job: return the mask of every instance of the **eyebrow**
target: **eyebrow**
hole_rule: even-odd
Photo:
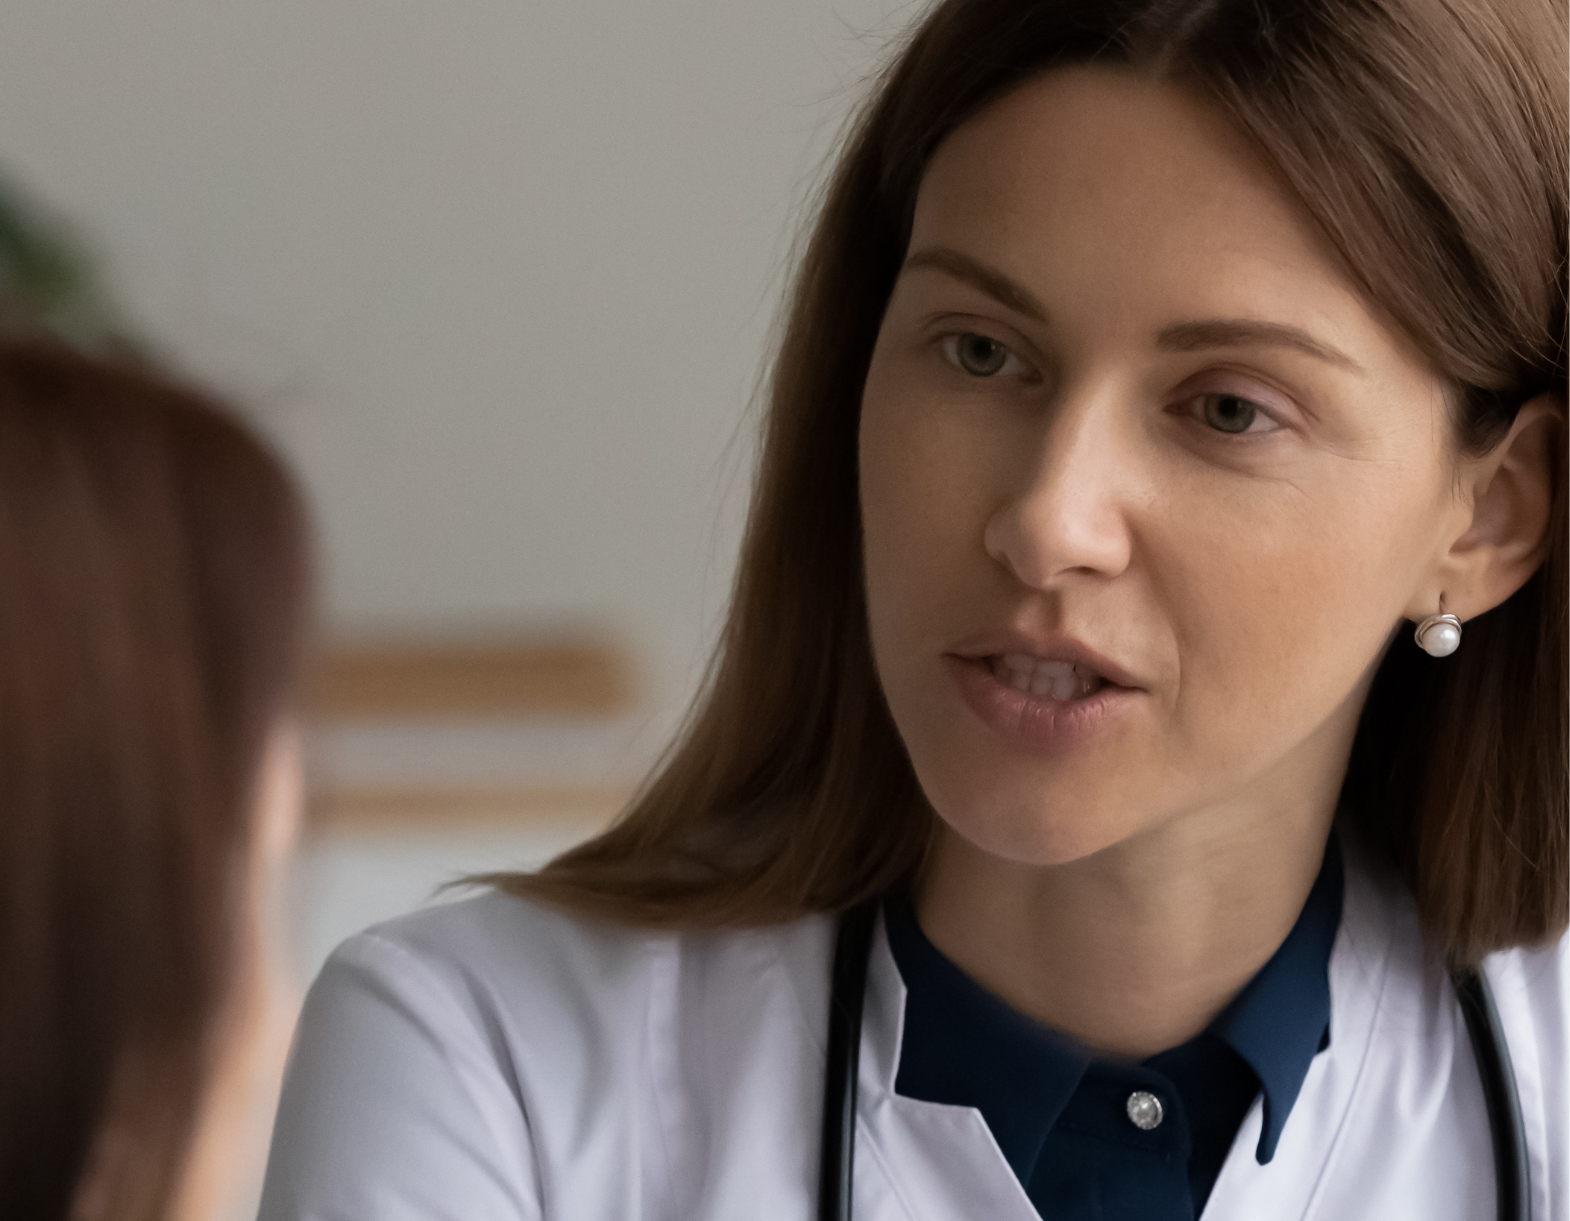
[[[1359,373],[1365,372],[1359,363],[1346,354],[1317,340],[1306,331],[1290,325],[1243,319],[1209,319],[1176,324],[1162,330],[1157,337],[1158,346],[1169,351],[1188,352],[1217,348],[1263,346],[1289,348],[1334,365]]]
[[[1041,323],[1047,322],[1047,311],[1030,292],[1002,273],[950,247],[932,247],[913,253],[906,260],[901,272],[923,268],[933,268],[970,285],[1011,310]]]

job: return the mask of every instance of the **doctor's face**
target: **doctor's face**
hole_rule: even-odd
[[[1403,617],[1432,614],[1430,575],[1454,506],[1452,444],[1441,382],[1359,294],[1311,221],[1221,115],[1178,89],[1108,67],[1055,70],[1011,94],[953,133],[937,151],[919,190],[908,256],[882,323],[863,396],[859,455],[868,602],[875,659],[890,708],[928,800],[950,828],[986,852],[1028,864],[1066,863],[1192,814],[1333,801],[1363,698],[1384,645]]]

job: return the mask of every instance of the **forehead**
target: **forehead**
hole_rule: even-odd
[[[1254,316],[1312,326],[1341,343],[1353,343],[1349,330],[1382,330],[1318,226],[1246,138],[1219,109],[1185,88],[1119,67],[1074,67],[1053,70],[1017,89],[961,126],[938,148],[917,195],[911,247],[959,245],[1051,298],[1054,286],[1072,286],[1076,306],[1103,305],[1118,313],[1162,314],[1161,324],[1197,315]]]

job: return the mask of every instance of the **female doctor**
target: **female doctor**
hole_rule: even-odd
[[[313,988],[297,1036],[262,1207],[263,1221],[896,1219],[1455,1219],[1570,1216],[1567,1173],[1565,288],[1566,164],[1565,9],[1554,0],[950,0],[931,10],[888,71],[843,153],[795,287],[734,600],[711,681],[682,738],[616,827],[533,875],[495,877],[489,894],[377,927],[342,946]]]

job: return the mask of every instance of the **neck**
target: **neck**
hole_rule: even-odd
[[[985,988],[1017,1010],[1105,1055],[1141,1059],[1180,1044],[1200,1033],[1274,953],[1294,925],[1320,868],[1334,807],[1333,793],[1316,800],[1253,802],[1254,812],[1232,808],[1193,812],[1070,864],[1033,866],[992,856],[943,826],[917,893],[918,919],[933,944]]]

